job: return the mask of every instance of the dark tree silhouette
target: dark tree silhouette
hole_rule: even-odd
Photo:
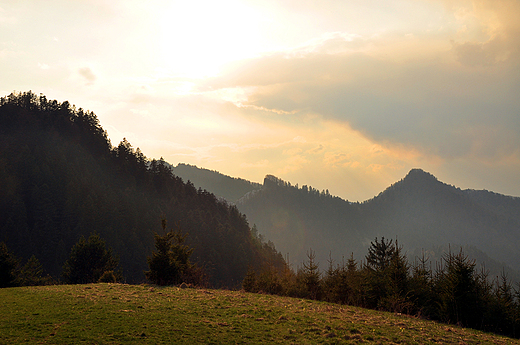
[[[31,92],[13,93],[0,99],[0,239],[9,239],[9,249],[24,262],[34,254],[53,278],[59,278],[71,249],[81,236],[88,237],[93,228],[119,256],[126,282],[136,283],[145,280],[144,271],[148,269],[147,256],[154,250],[154,238],[149,226],[162,217],[175,220],[187,235],[185,241],[193,250],[191,259],[200,266],[208,267],[209,282],[214,286],[237,287],[245,275],[248,266],[260,267],[267,260],[278,266],[283,266],[283,258],[273,248],[258,243],[251,235],[247,219],[235,207],[217,199],[213,194],[195,187],[172,173],[170,165],[163,160],[147,159],[139,149],[134,149],[126,139],[113,148],[95,113],[76,108],[68,102],[49,101],[42,95],[38,96]]]
[[[145,272],[146,277],[155,284],[160,285],[175,285],[184,282],[188,283],[201,284],[204,275],[201,268],[190,262],[190,256],[194,250],[185,244],[186,234],[183,234],[178,224],[177,229],[166,232],[166,226],[167,222],[163,218],[162,223],[162,228],[164,235],[155,234],[155,243],[156,251],[152,253],[152,257],[148,257],[148,263],[150,270]]]
[[[18,277],[20,286],[28,286],[47,285],[52,283],[53,281],[51,277],[47,275],[44,275],[44,271],[43,267],[38,259],[34,255],[29,258],[27,262],[20,270]]]
[[[118,260],[113,255],[111,249],[107,249],[104,240],[100,238],[98,234],[92,233],[86,241],[83,236],[73,247],[69,257],[65,263],[63,270],[62,276],[66,283],[73,284],[81,284],[98,282],[104,272],[117,270]]]
[[[0,288],[13,286],[17,286],[17,275],[16,270],[18,263],[16,258],[9,250],[7,246],[4,242],[0,242]]]

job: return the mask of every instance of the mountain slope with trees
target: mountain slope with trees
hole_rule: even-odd
[[[298,187],[269,175],[265,178],[262,190],[245,195],[236,205],[246,214],[250,222],[257,225],[259,232],[271,240],[284,255],[288,254],[292,264],[299,264],[304,261],[310,248],[314,250],[321,269],[325,268],[330,257],[339,264],[353,253],[356,258],[362,258],[372,240],[377,237],[396,239],[408,255],[419,255],[423,250],[433,258],[439,258],[442,254],[434,251],[447,250],[450,244],[455,252],[459,246],[464,246],[466,254],[477,259],[487,259],[490,264],[485,266],[500,267],[508,265],[515,270],[505,270],[512,275],[520,268],[520,248],[516,245],[520,239],[520,199],[484,191],[464,190],[440,182],[432,175],[419,169],[412,169],[405,178],[391,186],[374,198],[361,203],[352,203],[306,186]]]
[[[183,163],[180,163],[176,166],[172,166],[172,170],[175,175],[181,177],[185,181],[191,181],[197,188],[201,188],[210,191],[218,197],[223,198],[229,202],[234,203],[243,196],[252,191],[262,189],[262,184],[252,182],[239,178],[235,178],[222,174],[218,172]]]
[[[205,268],[214,286],[232,286],[241,282],[249,265],[260,265],[267,260],[283,267],[283,259],[271,246],[260,242],[252,233],[245,217],[237,208],[219,200],[211,193],[195,188],[192,183],[185,183],[171,172],[169,165],[163,160],[148,160],[139,149],[134,149],[128,141],[124,140],[114,148],[94,113],[75,108],[68,103],[47,100],[45,96],[27,92],[9,95],[0,99],[0,238],[14,254],[25,261],[33,255],[41,262],[44,269],[54,277],[58,277],[73,245],[82,237],[88,237],[94,231],[103,239],[119,258],[124,277],[130,282],[144,281],[144,272],[147,268],[147,256],[151,255],[154,247],[154,233],[161,231],[161,219],[166,219],[187,234],[186,244],[194,248],[192,260]]]

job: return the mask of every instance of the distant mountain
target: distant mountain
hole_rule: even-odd
[[[482,250],[495,259],[515,267],[520,267],[520,249],[517,244],[520,239],[520,199],[483,191],[463,190],[438,181],[434,176],[419,169],[412,169],[404,179],[393,185],[376,197],[363,205],[364,221],[364,229],[372,229],[372,234],[381,236],[385,234],[397,236],[411,247],[425,247],[429,245],[444,245],[448,243],[474,246]]]
[[[180,163],[176,166],[172,166],[172,170],[175,175],[180,177],[185,181],[189,181],[193,183],[196,188],[201,188],[211,192],[216,196],[224,199],[231,203],[235,203],[239,199],[246,194],[254,190],[258,190],[262,188],[261,184],[252,182],[239,178],[235,178],[222,174],[218,172],[183,163]]]
[[[349,256],[353,248],[350,244],[355,244],[357,254],[365,253],[359,245],[365,237],[358,233],[360,217],[360,205],[351,203],[304,185],[300,188],[268,174],[264,180],[263,189],[247,194],[237,202],[237,207],[247,215],[250,224],[256,224],[260,233],[274,242],[283,255],[288,254],[291,262],[298,264],[305,260],[307,252],[312,248],[317,254],[323,268],[330,251],[336,259],[341,259],[342,255]]]
[[[94,113],[75,108],[67,102],[60,103],[29,92],[21,94],[13,94],[0,98],[0,241],[4,241],[13,253],[25,261],[34,254],[48,272],[58,278],[72,247],[81,236],[88,237],[90,233],[97,232],[120,259],[120,265],[128,282],[144,281],[144,270],[148,270],[147,259],[154,249],[154,232],[161,231],[161,218],[167,219],[170,228],[178,227],[188,235],[187,244],[194,248],[192,259],[207,268],[213,286],[235,286],[241,282],[249,266],[257,266],[268,262],[281,267],[284,259],[269,245],[260,243],[251,231],[245,217],[236,207],[220,201],[212,193],[196,189],[192,183],[184,183],[180,177],[174,175],[164,160],[149,160],[126,140],[113,147]]]
[[[338,262],[353,253],[357,260],[363,260],[368,246],[376,237],[397,240],[409,255],[417,255],[422,249],[445,248],[450,244],[453,251],[462,246],[473,251],[476,260],[489,256],[487,267],[508,265],[518,271],[520,266],[520,199],[485,191],[463,190],[438,181],[434,176],[419,169],[412,169],[405,178],[394,184],[372,199],[361,203],[352,203],[306,186],[298,187],[269,175],[265,178],[263,188],[240,199],[237,205],[247,216],[251,224],[256,224],[260,233],[270,239],[284,255],[288,254],[291,262],[298,264],[306,260],[306,253],[312,248],[316,253],[322,269],[326,268],[329,256]]]

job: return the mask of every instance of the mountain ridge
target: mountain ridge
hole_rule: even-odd
[[[253,190],[262,188],[261,184],[253,182],[240,178],[236,178],[225,175],[217,171],[197,167],[197,166],[184,163],[178,163],[177,166],[170,165],[173,173],[177,176],[181,177],[183,180],[192,182],[196,186],[202,189],[209,190],[218,197],[222,198],[230,203],[234,204],[237,200],[250,191]]]
[[[298,187],[272,175],[266,175],[261,189],[250,191],[236,202],[240,210],[245,213],[251,224],[256,224],[260,233],[271,240],[283,254],[288,254],[293,265],[305,261],[307,253],[311,249],[317,252],[318,259],[324,266],[330,255],[338,263],[353,252],[357,260],[363,260],[367,245],[377,237],[396,239],[412,254],[416,255],[424,249],[454,247],[464,247],[478,260],[492,261],[491,266],[509,266],[509,274],[520,277],[516,272],[520,266],[519,252],[514,246],[520,239],[520,198],[482,190],[462,189],[438,180],[434,175],[419,168],[413,168],[400,180],[391,185],[374,197],[363,202],[351,202],[307,186]]]

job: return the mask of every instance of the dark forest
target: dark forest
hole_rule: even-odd
[[[33,256],[42,264],[45,271],[56,279],[60,278],[63,266],[73,246],[82,237],[86,238],[96,232],[118,257],[124,281],[136,283],[145,280],[144,272],[147,268],[147,257],[151,255],[154,248],[154,234],[162,231],[161,220],[166,219],[170,225],[178,227],[187,235],[186,243],[193,248],[192,261],[205,268],[212,286],[234,287],[240,284],[248,268],[268,261],[276,265],[284,265],[283,259],[271,244],[262,243],[252,234],[246,218],[237,208],[217,199],[214,195],[174,175],[164,159],[147,159],[139,148],[135,149],[125,140],[113,147],[94,112],[76,108],[67,102],[52,101],[30,92],[9,95],[0,99],[0,239],[23,263]]]

